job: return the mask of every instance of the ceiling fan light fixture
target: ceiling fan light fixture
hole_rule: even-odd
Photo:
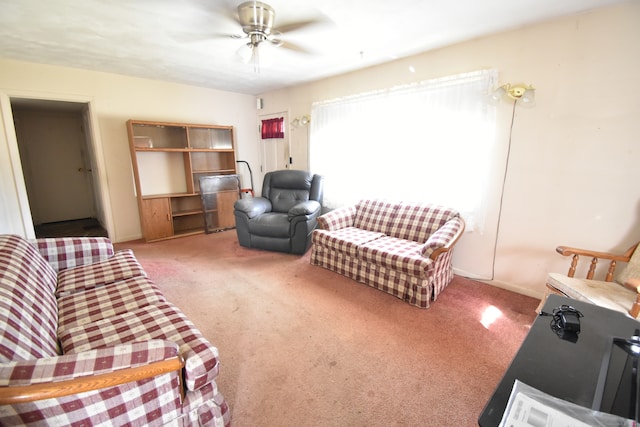
[[[251,60],[253,56],[253,52],[254,46],[250,43],[246,43],[241,46],[237,49],[236,53],[239,58],[243,63],[248,64]]]
[[[236,52],[237,55],[242,62],[246,64],[253,64],[255,73],[260,73],[261,66],[268,67],[274,63],[274,51],[275,47],[269,43],[259,44],[254,44],[250,42],[241,46]]]

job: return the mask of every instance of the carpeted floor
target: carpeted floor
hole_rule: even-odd
[[[309,254],[298,256],[242,248],[238,245],[234,229],[224,232],[152,243],[130,242],[116,245],[117,249],[132,248],[150,276],[162,289],[170,301],[179,306],[220,351],[221,371],[216,383],[230,405],[233,426],[477,426],[477,418],[525,336],[534,318],[537,300],[457,276],[427,311],[415,308],[392,296],[309,264]]]

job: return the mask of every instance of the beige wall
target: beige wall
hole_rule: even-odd
[[[493,208],[486,225],[488,230],[500,226],[494,265],[493,260],[494,240],[491,233],[466,233],[456,251],[454,263],[459,273],[495,278],[492,283],[534,296],[542,293],[546,272],[565,270],[566,264],[553,250],[560,244],[621,251],[640,239],[640,190],[636,172],[640,159],[638,136],[640,132],[640,88],[636,81],[640,68],[640,2],[633,0],[628,3],[452,46],[346,75],[263,95],[264,107],[260,114],[287,111],[291,119],[311,112],[311,102],[484,68],[498,68],[502,82],[529,82],[537,88],[537,107],[517,110],[502,212],[498,222],[498,199],[489,201]],[[230,124],[236,126],[237,158],[250,161],[256,174],[259,163],[255,127],[257,118],[254,97],[244,95],[102,73],[4,60],[0,60],[0,232],[32,233],[28,226],[29,212],[20,171],[11,169],[18,152],[12,129],[9,97],[31,97],[89,102],[101,161],[100,178],[106,183],[109,214],[116,242],[141,236],[124,123],[128,118]],[[306,131],[291,132],[293,168],[307,168],[308,139]],[[505,102],[498,107],[499,136],[497,156],[505,157],[511,108]],[[501,185],[503,170],[495,170],[494,181]],[[408,72],[410,64],[417,72]],[[257,186],[262,176],[255,176]]]
[[[255,97],[246,95],[110,74],[7,60],[0,60],[0,99],[3,119],[0,129],[0,167],[1,171],[0,194],[2,201],[0,211],[0,231],[33,236],[21,171],[13,169],[18,153],[11,119],[10,98],[31,98],[61,100],[90,103],[94,140],[97,145],[98,169],[93,175],[102,182],[105,193],[102,197],[111,238],[116,242],[140,238],[141,232],[135,195],[125,121],[131,119],[233,125],[235,129],[237,158],[248,161],[253,165],[259,165],[255,127],[257,119]]]
[[[631,2],[468,42],[344,75],[263,95],[266,112],[288,110],[292,118],[310,112],[312,102],[449,75],[487,68],[499,69],[501,83],[530,83],[536,87],[537,103],[534,109],[517,109],[502,212],[498,220],[499,198],[488,201],[493,207],[486,225],[487,233],[467,232],[456,250],[454,264],[458,273],[494,279],[492,283],[534,296],[541,296],[547,271],[563,271],[569,266],[553,249],[561,244],[607,250],[623,250],[640,239],[640,188],[637,170],[640,159],[640,87],[636,81],[640,71],[640,1]],[[512,105],[503,103],[498,106],[499,136],[497,155],[505,157]],[[292,156],[298,161],[293,167],[304,168],[308,165],[299,160],[307,158],[307,136],[299,132],[292,141]],[[501,188],[504,170],[495,170],[494,185]],[[494,265],[493,260],[495,228],[500,224]],[[416,73],[408,71],[411,64]]]

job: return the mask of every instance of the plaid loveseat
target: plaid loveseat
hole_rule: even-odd
[[[0,425],[87,425],[174,426],[199,425],[226,426],[230,421],[230,412],[214,381],[219,368],[218,350],[210,344],[178,308],[170,303],[146,274],[130,250],[115,251],[107,238],[67,238],[27,240],[15,235],[0,235]]]
[[[398,203],[382,200],[362,200],[355,205],[339,208],[318,217],[319,228],[313,231],[312,240],[311,264],[318,265],[393,295],[417,307],[426,308],[453,279],[453,271],[451,261],[453,246],[464,230],[465,222],[455,210],[436,205],[412,203]]]

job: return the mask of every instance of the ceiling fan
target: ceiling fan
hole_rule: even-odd
[[[253,62],[255,72],[259,72],[261,59],[261,53],[263,54],[273,47],[280,47],[295,51],[309,53],[306,49],[286,41],[282,39],[283,33],[314,25],[321,21],[315,20],[309,20],[291,23],[280,27],[274,28],[275,16],[275,12],[274,8],[267,4],[259,1],[246,1],[237,6],[238,16],[238,21],[242,28],[243,34],[230,36],[237,39],[248,39],[247,43],[240,47],[237,52],[241,59],[246,63]]]

